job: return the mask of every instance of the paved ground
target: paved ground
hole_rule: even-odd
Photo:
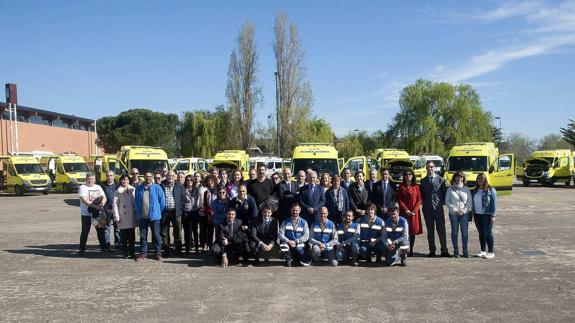
[[[340,267],[282,268],[279,264],[267,267],[231,267],[225,270],[207,264],[201,259],[170,258],[162,263],[151,260],[141,263],[119,258],[119,254],[103,255],[98,252],[95,231],[89,237],[91,249],[86,258],[76,256],[80,225],[79,210],[75,195],[53,194],[46,196],[0,196],[0,321],[169,321],[367,321],[414,320],[437,321],[575,321],[575,212],[573,206],[575,189],[562,187],[548,188],[535,186],[530,188],[516,187],[512,197],[500,199],[499,212],[495,228],[496,258],[491,260],[477,258],[465,259],[426,258],[427,242],[422,234],[416,242],[417,257],[410,258],[408,268]],[[477,234],[473,225],[470,229],[470,250],[478,252]]]

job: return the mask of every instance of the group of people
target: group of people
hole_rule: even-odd
[[[123,175],[116,184],[114,172],[109,172],[104,183],[98,186],[92,173],[87,176],[86,184],[79,188],[82,222],[82,232],[80,242],[80,254],[84,254],[91,225],[95,223],[101,251],[110,251],[110,226],[114,231],[114,245],[123,251],[124,257],[142,261],[148,258],[148,230],[151,231],[155,259],[204,252],[211,253],[224,268],[231,261],[247,265],[252,259],[255,266],[281,253],[285,266],[292,266],[295,262],[307,267],[325,258],[331,267],[343,262],[357,267],[360,261],[381,263],[385,265],[407,265],[407,258],[413,255],[415,237],[423,233],[420,210],[426,223],[429,248],[428,258],[436,256],[435,232],[440,241],[440,256],[450,257],[446,240],[444,205],[448,208],[454,257],[468,257],[468,225],[473,217],[479,234],[481,258],[494,258],[494,241],[492,231],[496,213],[496,191],[490,187],[485,174],[478,174],[475,189],[467,188],[465,173],[455,173],[449,186],[434,170],[434,164],[430,161],[426,165],[428,175],[418,185],[413,170],[407,169],[403,174],[403,182],[396,186],[390,179],[389,169],[381,168],[379,181],[376,170],[370,171],[367,179],[362,171],[355,172],[353,180],[349,169],[344,169],[340,175],[318,174],[313,170],[298,171],[293,182],[290,167],[267,178],[265,164],[249,170],[250,179],[244,181],[240,170],[228,171],[213,168],[205,178],[198,172],[187,175],[170,171],[146,171],[141,183],[138,169],[131,169],[131,176]],[[140,234],[140,254],[135,253],[136,226]],[[109,221],[98,222],[93,219],[103,217]],[[461,231],[461,255],[458,238]]]

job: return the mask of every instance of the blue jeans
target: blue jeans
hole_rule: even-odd
[[[361,242],[360,245],[359,250],[359,254],[366,259],[371,257],[372,252],[376,254],[378,256],[383,256],[385,251],[385,247],[384,246],[380,239],[375,246],[371,246],[368,242]]]
[[[458,240],[458,232],[461,231],[462,239],[462,243],[463,255],[466,256],[468,255],[468,234],[469,214],[465,214],[460,216],[453,214],[449,214],[449,217],[451,225],[451,238],[454,250],[454,255],[459,255]]]
[[[80,239],[80,245],[79,249],[82,251],[86,251],[86,245],[88,236],[92,225],[91,221],[92,217],[90,216],[81,216],[82,229]],[[105,237],[108,227],[106,226],[102,228],[96,228],[97,236],[99,241],[100,249],[103,250],[107,249],[107,245]]]
[[[475,214],[474,218],[476,227],[477,228],[480,242],[481,251],[486,252],[486,244],[487,246],[487,251],[492,253],[494,250],[494,239],[492,231],[493,227],[493,223],[491,221],[491,214]]]
[[[148,225],[151,229],[152,239],[156,249],[156,254],[160,254],[162,249],[161,248],[160,222],[160,219],[152,221],[148,219],[140,219],[139,225],[140,229],[140,254],[145,257],[147,254],[147,241]]]
[[[340,248],[336,247],[336,256],[337,260],[342,261],[348,260],[350,257],[355,261],[357,260],[359,253],[359,245],[356,241],[350,244],[351,245],[343,246]]]

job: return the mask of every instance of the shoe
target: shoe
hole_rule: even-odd
[[[158,261],[163,261],[163,257],[159,254],[156,254],[155,259]]]
[[[463,258],[469,258],[470,257],[468,253],[464,253],[463,256]]]
[[[442,252],[441,255],[441,257],[445,257],[448,258],[452,256],[447,252]]]
[[[142,262],[140,261],[144,261],[146,260],[146,256],[140,255],[136,258],[135,257],[135,261]]]
[[[484,258],[487,259],[491,259],[495,257],[495,254],[491,252],[488,252],[485,256]]]
[[[400,262],[401,266],[407,266],[407,256],[404,252],[400,257],[401,261]]]
[[[476,257],[485,258],[486,254],[486,252],[484,251],[479,252],[478,254],[474,255]]]
[[[129,257],[129,255],[128,254],[124,254],[123,257],[123,259],[128,259]]]
[[[371,256],[367,256],[366,259],[366,263],[372,263],[372,259]]]
[[[453,257],[454,258],[458,258],[461,257],[457,254],[454,254]]]
[[[427,257],[431,258],[436,256],[435,252],[429,252],[427,255]]]
[[[255,266],[259,266],[260,262],[259,258],[255,258],[253,262],[254,267]]]
[[[360,264],[357,262],[359,261],[355,260],[351,263],[351,266],[356,267]]]
[[[79,256],[84,256],[85,254],[85,250],[79,250],[78,253]]]
[[[164,258],[168,258],[170,257],[170,253],[169,251],[166,251],[162,252],[161,256]]]
[[[307,267],[311,266],[311,262],[305,263],[307,262],[300,261],[300,263],[303,267]]]
[[[408,254],[409,257],[413,257],[413,251],[410,251]]]
[[[287,261],[285,262],[284,263],[284,267],[292,267],[292,261]]]
[[[376,263],[381,263],[381,256],[377,255],[376,258]]]

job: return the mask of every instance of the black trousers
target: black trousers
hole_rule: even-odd
[[[440,241],[441,253],[448,253],[446,238],[445,218],[444,211],[442,205],[437,209],[424,209],[423,213],[426,224],[427,235],[429,247],[429,252],[436,253],[435,237],[435,233],[436,229]]]
[[[238,260],[241,256],[245,261],[249,253],[249,247],[247,242],[232,242],[227,245],[222,245],[219,243],[214,243],[211,248],[211,253],[219,260],[222,256],[225,252],[229,260]]]
[[[134,256],[135,254],[135,228],[132,228],[128,229],[120,229],[120,232],[121,244],[124,256],[128,256],[129,255]]]

